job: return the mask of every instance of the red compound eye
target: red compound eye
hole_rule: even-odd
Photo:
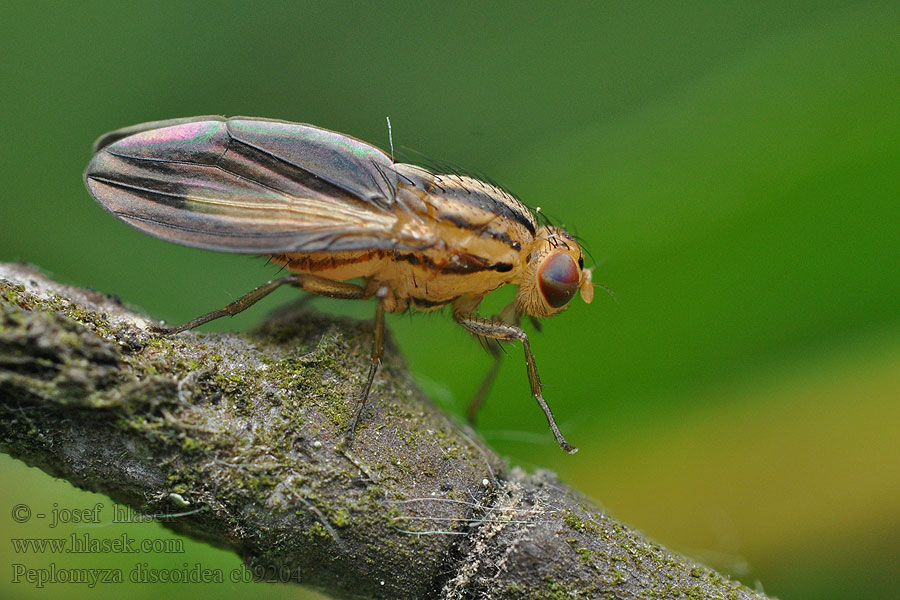
[[[541,292],[549,305],[554,308],[560,308],[569,302],[575,294],[579,286],[580,278],[580,270],[572,257],[563,252],[556,252],[545,260],[539,270],[539,287]]]

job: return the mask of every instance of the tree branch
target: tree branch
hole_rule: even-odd
[[[342,598],[764,598],[756,593],[651,542],[602,513],[546,471],[531,475],[507,466],[469,430],[436,408],[415,386],[390,346],[353,443],[341,443],[365,375],[372,332],[369,324],[321,316],[297,306],[288,308],[249,334],[181,334],[167,338],[149,333],[150,318],[131,312],[108,295],[57,285],[28,267],[0,263],[0,447],[9,454],[86,489],[101,492],[146,514],[183,512],[185,504],[199,511],[166,522],[173,530],[235,551],[251,566],[298,569],[304,582]]]

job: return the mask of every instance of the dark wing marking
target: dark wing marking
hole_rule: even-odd
[[[381,150],[353,138],[309,125],[248,118],[199,117],[138,125],[102,136],[97,143],[99,150],[85,172],[86,185],[93,196],[106,210],[129,225],[161,239],[195,247],[237,253],[278,253],[378,249],[415,249],[427,246],[429,241],[397,229],[398,211],[405,208],[395,204],[397,177],[388,158]]]

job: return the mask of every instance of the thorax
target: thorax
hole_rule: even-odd
[[[372,232],[397,241],[391,248],[348,251],[286,254],[273,256],[273,261],[297,272],[310,273],[336,280],[365,279],[367,291],[374,295],[379,288],[386,290],[385,309],[394,313],[412,307],[422,310],[430,310],[446,305],[461,295],[482,295],[507,283],[518,283],[527,251],[533,241],[536,224],[529,210],[506,192],[477,180],[461,176],[434,175],[418,167],[396,164],[401,179],[394,201],[395,224],[390,232]]]

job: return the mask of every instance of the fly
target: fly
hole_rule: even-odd
[[[226,252],[265,255],[292,274],[266,283],[223,308],[160,332],[173,335],[223,316],[238,314],[283,284],[318,295],[344,299],[376,299],[374,338],[368,375],[347,434],[352,434],[360,418],[382,356],[385,312],[424,311],[450,306],[455,321],[480,338],[522,342],[531,392],[540,406],[560,447],[572,454],[578,450],[565,440],[544,397],[529,340],[520,325],[522,318],[547,318],[563,310],[578,291],[588,304],[594,296],[590,269],[585,269],[582,247],[563,229],[538,223],[533,213],[516,198],[497,187],[465,175],[436,173],[418,166],[396,162],[383,151],[357,139],[310,125],[263,119],[208,116],[146,123],[111,132],[99,138],[85,176],[86,187],[102,207],[124,223],[157,238],[193,247]],[[492,320],[477,315],[476,310],[486,294],[508,283],[519,287],[514,301]],[[497,369],[500,353],[490,345],[496,361],[468,411],[471,421]]]

